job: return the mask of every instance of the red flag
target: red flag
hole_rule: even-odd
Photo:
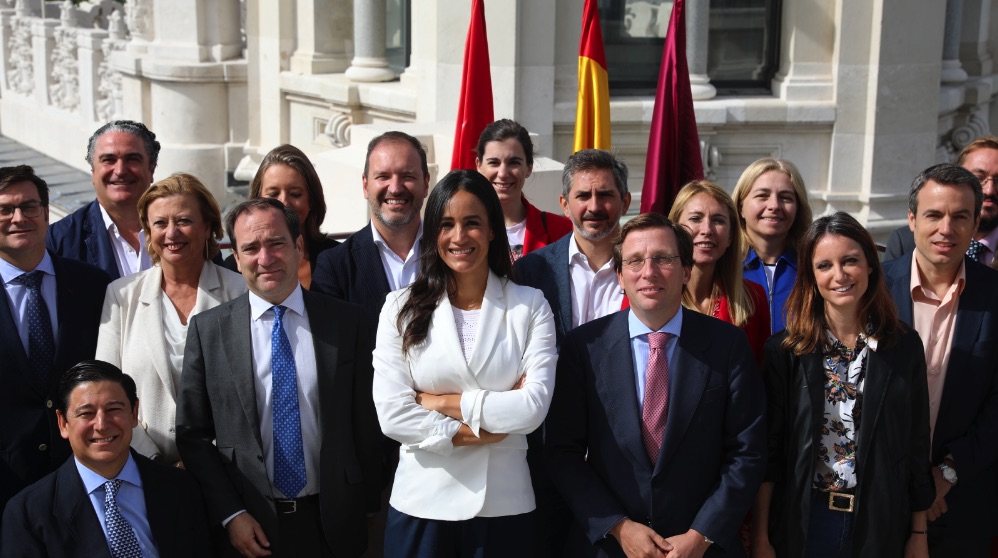
[[[484,0],[472,0],[471,18],[467,35],[463,66],[460,97],[451,163],[451,170],[462,169],[475,170],[475,149],[482,131],[494,120],[492,86],[484,7]]]
[[[686,34],[684,9],[684,0],[675,0],[665,41],[649,138],[640,211],[668,214],[674,199],[680,188],[689,181],[703,178],[703,168],[686,57]]]
[[[609,150],[611,146],[609,93],[606,60],[599,16],[597,0],[586,0],[583,12],[578,64],[578,83],[577,110],[573,151],[591,148]]]

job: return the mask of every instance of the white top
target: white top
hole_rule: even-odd
[[[152,268],[152,261],[145,247],[146,241],[144,231],[140,230],[138,236],[139,250],[135,250],[119,232],[118,228],[104,208],[98,204],[113,250],[119,274],[123,277]]]
[[[300,419],[307,478],[306,486],[296,495],[283,495],[289,499],[319,493],[319,462],[321,442],[320,407],[314,346],[300,284],[288,298],[279,304],[287,308],[283,318],[283,325],[294,354],[297,377]],[[274,476],[273,439],[273,412],[271,355],[271,336],[275,315],[272,309],[273,305],[251,292],[248,296],[250,305],[252,350],[258,416],[260,421],[260,431],[268,476],[272,481]],[[277,488],[273,487],[275,493],[281,494]]]
[[[411,249],[404,260],[393,251],[383,239],[372,221],[370,227],[372,231],[374,242],[378,250],[389,285],[391,291],[407,287],[414,282],[419,271],[419,245],[423,230],[421,221]]]
[[[572,234],[568,249],[571,288],[572,328],[621,310],[624,296],[618,282],[611,257],[599,270],[594,272],[588,262],[588,258],[579,250],[576,238]]]
[[[466,362],[470,362],[470,359],[475,342],[477,333],[480,310],[463,310],[453,306],[455,323],[463,354]]]
[[[168,368],[175,387],[180,385],[187,336],[188,324],[182,324],[179,314],[165,292],[161,292],[160,299],[163,318],[165,348],[168,356]],[[149,342],[156,342],[155,338],[151,336]]]
[[[763,268],[766,276],[768,286],[767,291],[772,291],[772,285],[774,284],[774,280],[777,264],[763,264]]]
[[[520,257],[523,251],[523,246],[525,238],[526,224],[526,218],[524,220],[512,226],[506,227],[508,242],[511,251],[514,256],[514,259]]]
[[[549,407],[555,379],[556,351],[553,315],[541,291],[519,285],[490,273],[478,321],[477,340],[468,360],[464,358],[451,304],[445,295],[433,313],[426,340],[403,356],[401,335],[395,320],[410,291],[406,289],[389,294],[381,313],[373,358],[374,368],[373,398],[383,433],[402,444],[390,502],[393,508],[415,517],[452,521],[519,514],[534,510],[535,500],[526,459],[526,435],[541,425]],[[462,421],[474,432],[509,433],[503,441],[491,445],[455,447],[451,441],[463,422],[423,407],[415,402],[416,391],[438,394],[461,394]],[[510,389],[525,375],[524,385],[518,390]]]
[[[51,319],[53,338],[58,343],[58,331],[56,281],[54,267],[50,254],[46,251],[41,261],[33,270],[22,270],[0,257],[0,276],[7,294],[7,302],[26,355],[29,355],[29,332],[26,323],[28,319],[27,308],[29,287],[12,281],[20,276],[31,271],[40,270],[44,272],[40,289],[42,298],[45,302]]]

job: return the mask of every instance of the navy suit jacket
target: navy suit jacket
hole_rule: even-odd
[[[81,262],[53,256],[53,263],[56,276],[56,302],[58,325],[58,336],[53,370],[44,390],[40,390],[38,384],[28,379],[32,373],[11,312],[5,288],[0,305],[0,414],[0,494],[0,510],[14,494],[59,467],[71,453],[69,445],[60,435],[52,402],[59,379],[63,372],[80,361],[94,358],[104,295],[110,279],[101,270]]]
[[[101,269],[113,280],[118,279],[120,276],[111,242],[108,236],[98,202],[95,200],[49,226],[46,243],[48,249],[59,256],[85,262]]]
[[[30,557],[69,558],[111,558],[108,543],[73,459],[69,458],[60,468],[18,494],[10,503],[3,515],[0,558]],[[200,491],[193,477],[188,472],[156,463],[132,451],[142,479],[147,515],[154,543],[161,558],[212,557],[212,549]]]
[[[907,225],[894,229],[891,234],[886,245],[884,260],[887,261],[899,258],[914,251],[915,246],[913,233]]]
[[[536,288],[542,291],[550,306],[554,315],[557,340],[559,347],[565,335],[572,328],[571,281],[569,269],[569,244],[574,233],[564,236],[556,242],[529,253],[517,260],[514,266],[515,272],[515,279],[519,284]]]
[[[681,534],[692,528],[715,541],[705,556],[745,555],[738,531],[763,479],[766,465],[765,393],[747,337],[740,328],[683,308],[683,324],[677,347],[671,362],[669,409],[662,447],[655,466],[647,456],[641,433],[641,404],[637,400],[627,310],[582,325],[568,334],[560,351],[555,392],[547,420],[546,450],[551,477],[577,518],[568,543],[569,556],[624,557],[623,551],[608,531],[624,517],[649,525],[664,538]]]
[[[946,496],[948,511],[937,522],[946,525],[948,530],[978,535],[998,532],[998,516],[995,512],[995,499],[998,494],[998,288],[998,271],[966,258],[966,284],[960,297],[947,372],[932,441],[931,462],[938,465],[948,455],[952,455],[959,481]],[[912,256],[910,252],[903,257],[884,264],[885,277],[901,321],[913,325],[913,307],[910,289]]]

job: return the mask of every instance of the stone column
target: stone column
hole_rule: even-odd
[[[394,73],[389,67],[385,54],[386,44],[386,8],[383,0],[354,0],[354,12],[353,23],[355,42],[354,48],[355,54],[350,66],[344,74],[353,81],[364,82],[376,82],[389,81],[396,78]]]
[[[709,0],[693,0],[685,3],[685,10],[687,37],[687,60],[690,78],[692,96],[694,100],[704,100],[713,98],[716,94],[716,89],[710,83],[707,73],[707,59],[709,24]]]
[[[834,89],[832,74],[832,64],[835,45],[835,3],[822,0],[796,0],[783,3],[780,57],[779,69],[772,82],[772,92],[784,101],[827,101],[833,99]]]
[[[82,119],[86,122],[96,122],[96,102],[98,95],[98,89],[100,81],[99,72],[99,67],[104,58],[102,47],[104,41],[108,40],[109,32],[99,29],[87,29],[78,31],[77,39],[79,72],[79,86],[80,102],[78,108]]]
[[[991,31],[991,0],[963,0],[960,50],[959,55],[962,67],[971,75],[984,76],[991,74],[994,70],[993,58],[990,51]]]
[[[967,72],[962,68],[960,60],[960,48],[963,4],[963,0],[948,0],[946,4],[945,19],[945,35],[944,35],[941,79],[942,83],[961,83],[967,81]]]
[[[297,47],[290,61],[290,70],[295,73],[306,74],[341,73],[349,67],[353,49],[353,39],[352,0],[299,0],[296,7],[297,15]]]
[[[54,36],[56,27],[61,23],[57,20],[39,19],[33,21],[31,29],[32,35],[32,44],[34,64],[34,94],[38,106],[43,107],[49,105],[49,87],[53,66],[51,57],[55,44]]]

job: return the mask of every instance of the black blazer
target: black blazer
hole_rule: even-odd
[[[25,380],[31,375],[27,357],[10,311],[6,289],[0,301],[0,412],[0,470],[0,512],[8,500],[18,492],[60,466],[71,453],[70,446],[60,435],[52,402],[59,379],[63,372],[80,361],[94,358],[104,295],[110,279],[103,271],[87,264],[53,255],[53,263],[56,276],[56,306],[58,333],[53,371],[44,391],[40,391],[35,382]]]
[[[98,202],[95,200],[49,226],[47,233],[46,246],[52,252],[63,257],[88,263],[105,271],[111,280],[119,279],[120,275],[111,242],[108,236]]]
[[[87,494],[73,458],[69,458],[60,468],[23,491],[11,500],[3,515],[0,558],[35,558],[45,556],[52,558],[111,558],[108,544],[96,513]],[[132,455],[136,462],[143,484],[147,516],[155,545],[162,558],[212,557],[212,548],[199,490],[194,478],[186,471],[155,463],[133,451]]]
[[[913,233],[907,225],[894,229],[891,234],[886,245],[886,249],[884,257],[884,261],[892,260],[914,251],[915,245]]]
[[[547,420],[545,447],[552,478],[577,520],[566,547],[570,556],[624,557],[624,553],[614,537],[604,537],[624,516],[648,525],[665,538],[694,529],[715,541],[705,556],[744,556],[738,532],[765,473],[764,387],[744,330],[684,308],[681,336],[673,358],[667,423],[658,463],[653,466],[642,441],[640,403],[637,399],[628,325],[629,311],[621,311],[577,327],[567,335],[560,351],[555,392]]]
[[[177,445],[186,467],[196,476],[205,495],[209,520],[214,526],[243,508],[258,521],[272,544],[278,543],[278,523],[271,480],[267,474],[260,433],[251,351],[250,307],[247,293],[233,300],[195,316],[190,322],[177,407]],[[370,342],[364,335],[363,313],[356,306],[303,290],[314,346],[321,402],[320,509],[323,530],[330,547],[342,552],[341,556],[358,556],[367,548],[367,512],[378,510],[381,475],[380,434],[371,395],[373,375]],[[230,554],[236,555],[235,548],[229,547]]]
[[[998,492],[998,366],[998,271],[966,258],[966,285],[960,297],[949,363],[931,446],[931,464],[940,464],[947,455],[952,455],[960,482],[946,495],[948,511],[936,522],[945,525],[951,532],[977,535],[998,533],[998,516],[995,512],[995,500]],[[903,257],[884,264],[885,279],[902,321],[910,325],[914,316],[910,290],[912,252]]]

